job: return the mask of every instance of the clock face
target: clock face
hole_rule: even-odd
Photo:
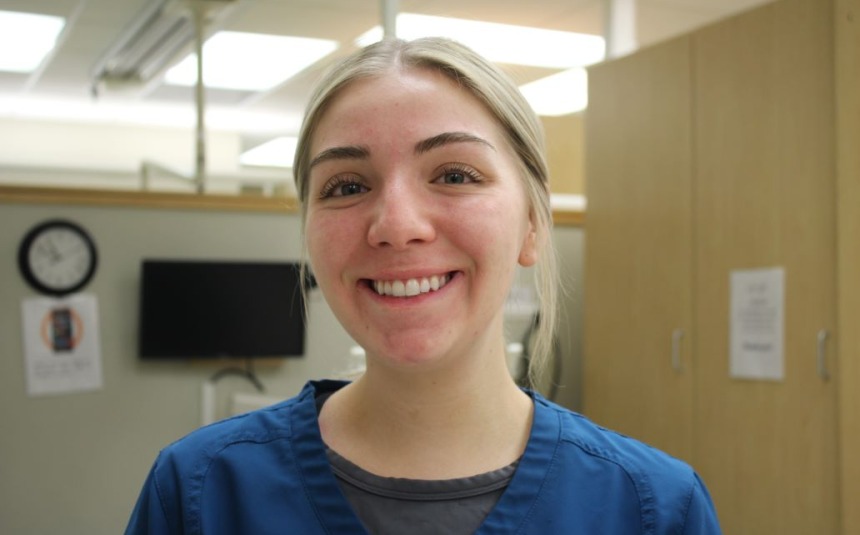
[[[30,231],[23,240],[19,252],[19,266],[24,277],[30,285],[41,292],[53,295],[64,295],[81,289],[94,275],[97,262],[97,254],[93,240],[82,227],[67,221],[50,221],[39,225]]]

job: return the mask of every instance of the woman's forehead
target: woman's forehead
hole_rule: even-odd
[[[311,158],[331,144],[367,144],[386,137],[408,137],[413,142],[447,132],[467,132],[496,143],[500,140],[501,128],[499,122],[476,96],[446,76],[433,69],[397,69],[376,76],[355,80],[334,95],[321,115],[311,140]]]

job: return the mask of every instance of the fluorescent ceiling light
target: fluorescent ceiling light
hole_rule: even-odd
[[[53,121],[58,122],[148,126],[172,128],[193,128],[196,124],[196,111],[186,105],[174,104],[156,104],[141,102],[112,102],[70,99],[51,99],[28,97],[5,97],[0,94],[0,118]],[[288,129],[299,129],[302,117],[292,114],[253,113],[230,107],[213,107],[206,111],[206,125],[209,130],[274,135]]]
[[[240,155],[240,163],[244,165],[253,166],[280,167],[292,168],[293,160],[297,147],[298,137],[277,137],[245,152]]]
[[[0,11],[0,71],[5,71],[25,73],[35,71],[55,46],[57,39],[65,24],[65,19],[60,17],[9,11]]]
[[[605,40],[600,36],[495,23],[404,13],[397,15],[396,28],[398,37],[408,40],[431,36],[447,37],[459,41],[493,62],[562,69],[593,64],[604,60]],[[356,44],[363,46],[382,40],[382,28],[375,27],[358,38]]]
[[[588,92],[587,73],[584,68],[574,68],[531,82],[520,87],[521,92],[537,114],[549,116],[558,116],[573,113],[584,110],[587,106],[588,100]]]
[[[257,91],[269,89],[281,83],[336,50],[339,44],[335,41],[307,38],[223,31],[216,33],[203,45],[205,86],[230,89]],[[190,86],[197,83],[197,54],[192,54],[166,72],[165,81],[170,84]]]

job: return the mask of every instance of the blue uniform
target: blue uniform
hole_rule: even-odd
[[[265,409],[219,422],[194,432],[162,451],[149,475],[125,533],[129,534],[366,534],[341,491],[332,472],[318,426],[315,395],[342,387],[339,381],[310,382],[297,397]],[[535,408],[533,425],[528,444],[510,484],[476,534],[686,534],[707,535],[720,533],[715,511],[705,487],[690,466],[644,444],[602,428],[584,418],[533,394]]]

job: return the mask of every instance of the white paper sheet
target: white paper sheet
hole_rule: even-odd
[[[784,364],[784,268],[734,270],[730,276],[731,297],[730,312],[730,375],[735,378],[782,381],[785,375]]]
[[[23,332],[27,395],[34,396],[96,390],[103,387],[97,302],[93,295],[78,294],[64,299],[40,298],[30,298],[22,301]]]

